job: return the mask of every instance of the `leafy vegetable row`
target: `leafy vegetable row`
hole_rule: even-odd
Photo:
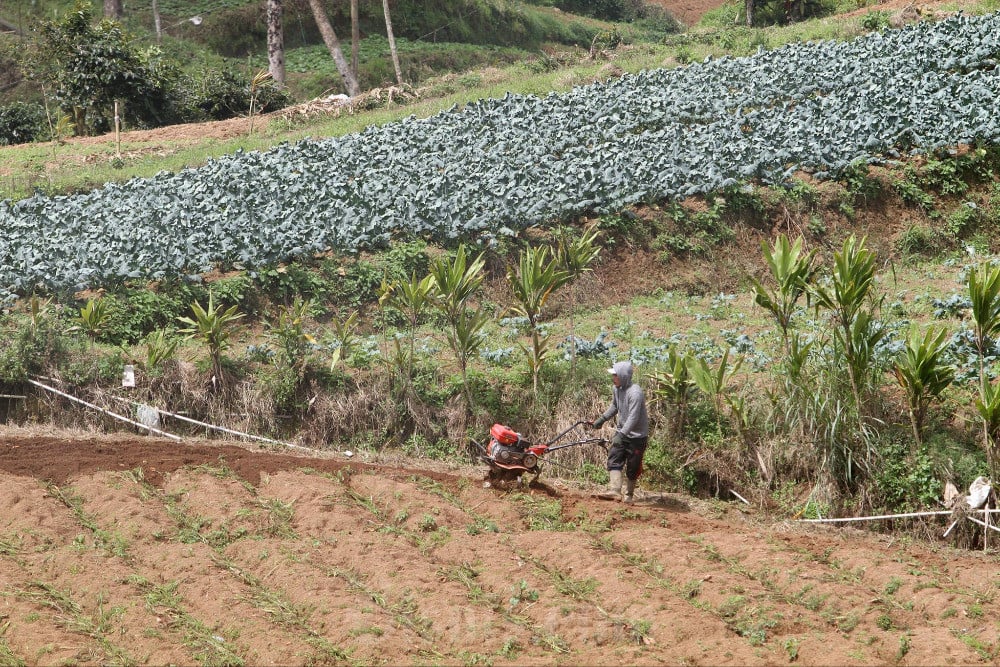
[[[25,293],[40,287],[57,290],[105,285],[130,278],[147,279],[201,273],[217,265],[253,268],[328,249],[352,251],[384,245],[396,237],[414,235],[436,240],[489,238],[585,212],[616,211],[640,201],[681,198],[750,181],[779,182],[801,168],[825,178],[857,160],[872,162],[961,143],[995,141],[1000,134],[995,102],[999,95],[1000,14],[972,18],[960,15],[935,24],[923,23],[850,41],[795,44],[743,58],[712,59],[680,69],[648,71],[543,97],[513,95],[474,103],[422,120],[411,118],[344,137],[282,145],[266,152],[238,152],[196,168],[108,186],[73,197],[36,197],[0,205],[0,292]]]

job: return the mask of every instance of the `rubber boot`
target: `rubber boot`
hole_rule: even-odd
[[[605,492],[598,494],[597,498],[608,500],[620,500],[623,477],[621,470],[612,470],[608,472],[610,477],[608,488]]]
[[[627,479],[625,483],[625,489],[623,501],[625,503],[629,503],[629,504],[634,502],[634,492],[637,480]]]

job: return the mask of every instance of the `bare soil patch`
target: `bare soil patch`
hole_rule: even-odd
[[[993,660],[1000,645],[993,620],[998,610],[994,555],[845,529],[770,522],[745,507],[740,511],[679,496],[645,493],[634,507],[595,499],[555,479],[508,492],[482,488],[475,469],[367,465],[330,452],[310,456],[206,442],[183,444],[149,438],[30,437],[12,433],[0,438],[0,650],[4,664],[428,664],[803,664],[967,664]]]

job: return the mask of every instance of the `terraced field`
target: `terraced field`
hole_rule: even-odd
[[[483,488],[475,469],[434,470],[369,464],[335,454],[291,455],[204,442],[183,445],[152,439],[60,439],[7,436],[0,441],[0,664],[573,664],[965,664],[996,661],[998,643],[995,557],[935,543],[785,522],[771,523],[755,512],[678,496],[645,494],[634,507],[602,501],[557,480],[506,492]]]

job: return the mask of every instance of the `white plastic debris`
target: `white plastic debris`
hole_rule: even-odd
[[[343,452],[344,456],[345,456],[349,458],[353,457],[353,452],[349,450]]]
[[[990,481],[979,475],[970,486],[969,490],[969,494],[965,499],[969,506],[974,509],[982,508],[986,503],[991,491],[991,486]]]
[[[159,429],[161,425],[160,413],[156,408],[148,405],[141,404],[136,407],[136,418],[138,422],[149,428],[155,429]]]

